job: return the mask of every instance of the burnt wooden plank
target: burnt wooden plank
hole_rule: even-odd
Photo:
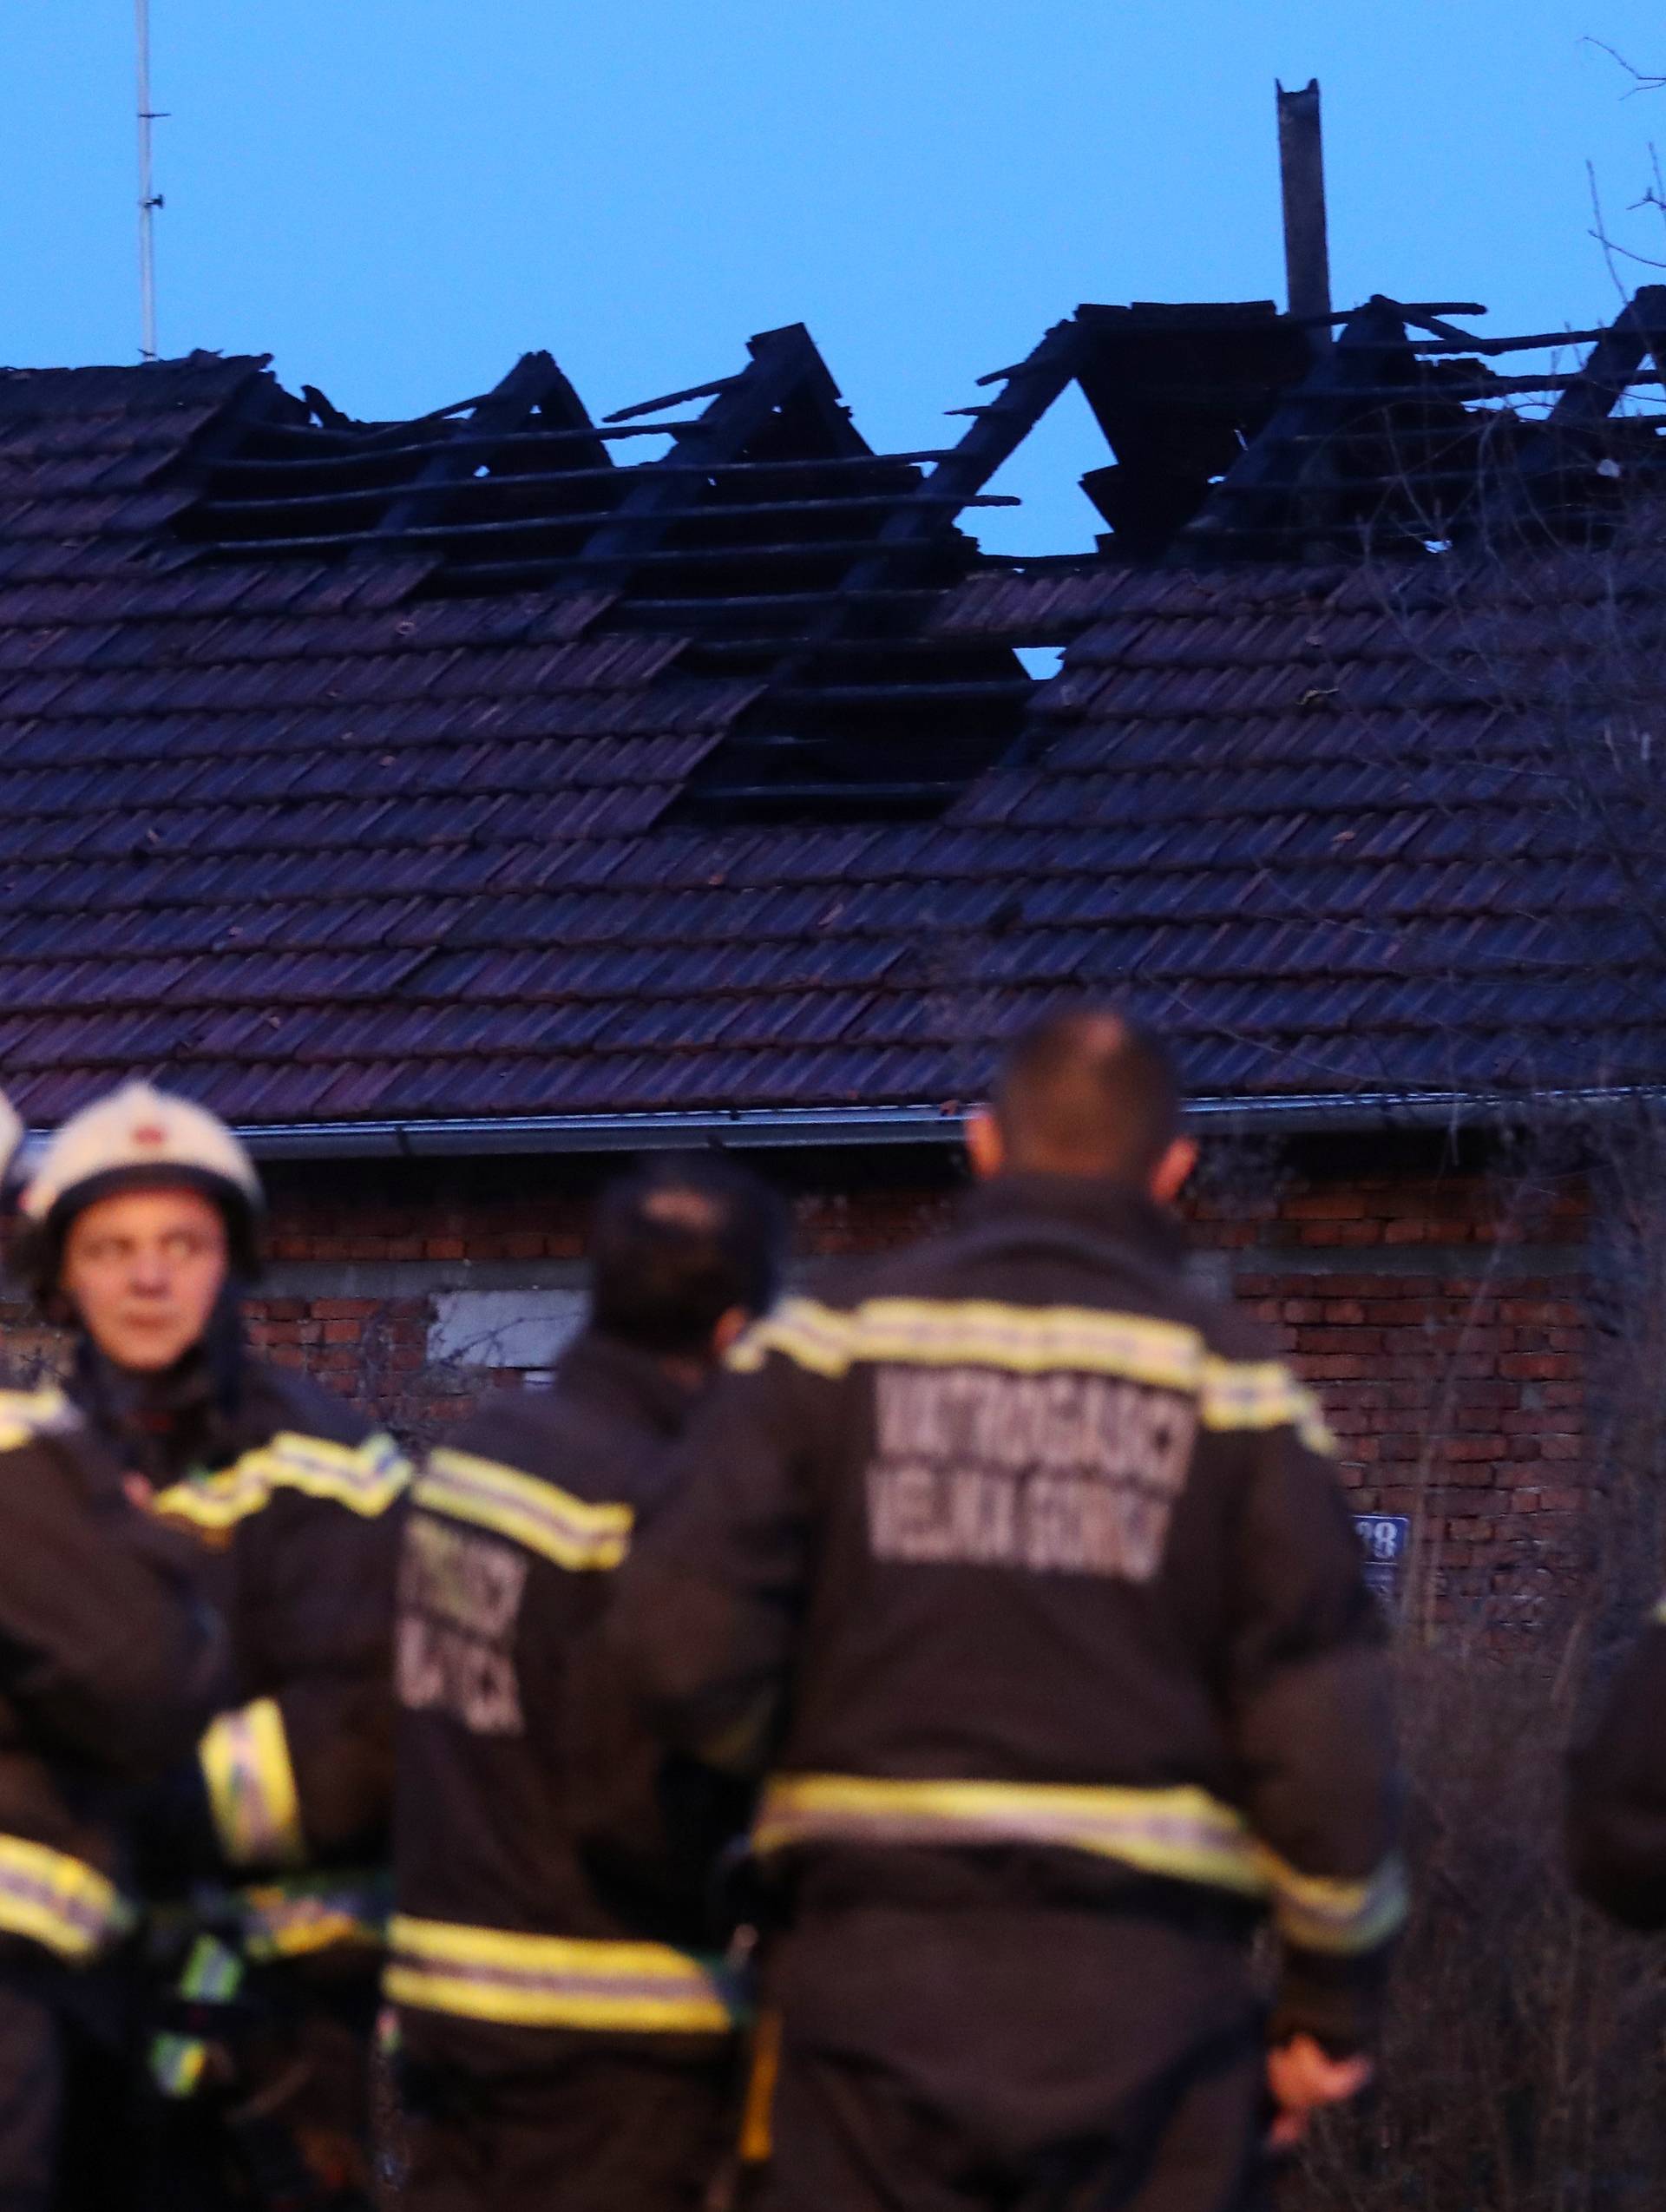
[[[1214,489],[1177,541],[1179,548],[1201,544],[1243,524],[1243,517],[1234,510],[1236,502],[1257,495],[1263,500],[1263,521],[1270,507],[1286,499],[1297,479],[1311,482],[1331,434],[1360,404],[1358,391],[1391,381],[1383,375],[1383,362],[1407,345],[1404,325],[1393,303],[1379,296],[1352,314],[1335,343],[1316,362],[1305,380],[1282,401],[1251,444]],[[1289,440],[1297,436],[1319,442],[1317,449],[1292,469]]]
[[[726,383],[692,426],[676,433],[672,456],[685,468],[675,472],[653,462],[638,473],[614,514],[596,530],[584,548],[579,573],[587,565],[613,572],[655,549],[684,497],[679,478],[689,464],[709,467],[738,458],[743,448],[795,391],[816,382],[832,383],[807,330],[800,324],[758,336],[748,343],[752,359],[748,369]]]
[[[522,357],[491,394],[480,401],[467,419],[470,436],[488,442],[521,428],[535,410],[550,405],[567,418],[560,427],[579,432],[589,427],[587,415],[570,383],[548,352],[532,352]],[[390,502],[378,525],[379,535],[399,536],[437,493],[452,491],[472,478],[478,462],[476,447],[461,450],[449,439],[438,448],[405,492]]]
[[[1486,490],[1482,509],[1483,524],[1492,535],[1519,527],[1536,513],[1545,490],[1576,456],[1588,463],[1587,437],[1607,421],[1637,376],[1645,357],[1653,358],[1661,373],[1661,352],[1666,351],[1666,286],[1643,286],[1602,335],[1544,422],[1533,427],[1531,443],[1512,471]]]

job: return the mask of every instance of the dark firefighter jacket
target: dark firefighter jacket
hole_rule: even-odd
[[[0,1933],[77,1966],[95,1959],[131,1926],[130,1835],[140,1792],[184,1756],[225,1691],[226,1642],[213,1617],[197,1599],[185,1549],[123,1496],[119,1464],[109,1460],[56,1388],[0,1394]]]
[[[200,1349],[166,1378],[131,1378],[110,1369],[85,1346],[70,1389],[122,1467],[151,1481],[153,1517],[188,1539],[199,1589],[227,1623],[233,1677],[233,1698],[203,1733],[195,1762],[152,1824],[151,1854],[161,1874],[246,1882],[252,1955],[300,1954],[365,1937],[366,1890],[357,1871],[386,1854],[392,1794],[392,1616],[401,1500],[409,1471],[393,1441],[305,1378],[248,1356],[228,1311]],[[331,1880],[330,1869],[354,1869],[354,1880]]]
[[[417,2056],[485,2073],[545,2064],[571,2037],[653,2038],[656,2051],[709,2050],[731,2021],[720,1980],[697,1953],[705,1930],[703,1879],[730,1791],[665,1756],[582,1663],[634,1532],[657,1509],[669,1441],[680,1432],[693,1399],[646,1353],[593,1330],[574,1343],[548,1395],[503,1396],[482,1408],[448,1447],[433,1451],[414,1491],[401,1575],[397,1671],[400,1704],[395,1914],[385,1989],[401,2007],[404,2040]]]
[[[1654,1930],[1666,1925],[1666,1599],[1663,1601],[1612,1684],[1594,1725],[1575,1748],[1570,1760],[1566,1825],[1574,1882],[1585,1897],[1630,1926]]]
[[[1183,1279],[1179,1231],[1157,1207],[1105,1182],[1012,1174],[975,1192],[956,1234],[874,1267],[836,1297],[790,1299],[746,1336],[684,1450],[689,1465],[623,1577],[609,1634],[662,1724],[685,1749],[714,1761],[768,1766],[752,1848],[784,1877],[801,1919],[854,1907],[950,1907],[1104,1905],[1274,1920],[1285,1962],[1276,2033],[1307,2028],[1341,2050],[1369,2031],[1383,1948],[1403,1913],[1383,1633],[1314,1403],[1239,1316],[1196,1294]]]

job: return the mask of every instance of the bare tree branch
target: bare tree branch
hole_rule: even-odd
[[[1589,233],[1601,248],[1611,279],[1623,302],[1629,300],[1630,292],[1616,264],[1616,247],[1608,231],[1594,164],[1588,158],[1585,166],[1595,226]]]
[[[1640,70],[1612,46],[1601,39],[1586,35],[1579,43],[1592,47],[1607,55],[1635,81],[1623,97],[1630,98],[1639,93],[1666,89],[1666,75],[1654,74]]]

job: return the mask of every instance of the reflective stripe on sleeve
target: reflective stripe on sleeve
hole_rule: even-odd
[[[273,1882],[248,1886],[236,1894],[235,1905],[240,1919],[242,1947],[247,1958],[258,1961],[298,1957],[343,1946],[379,1949],[385,1940],[391,1881],[384,1871],[367,1870],[304,1874]]]
[[[844,1312],[806,1297],[790,1297],[744,1335],[728,1355],[728,1365],[740,1372],[757,1372],[772,1351],[827,1379],[841,1379],[857,1363],[980,1367],[1026,1374],[1066,1372],[1104,1374],[1196,1397],[1203,1426],[1216,1431],[1263,1430],[1289,1423],[1311,1449],[1329,1454],[1335,1450],[1313,1395],[1277,1361],[1230,1361],[1210,1351],[1200,1332],[1186,1324],[1096,1309],[1014,1305],[991,1300],[872,1299]]]
[[[199,1757],[221,1848],[231,1865],[297,1866],[305,1858],[298,1797],[280,1708],[272,1698],[260,1698],[242,1708],[217,1716],[199,1743]]]
[[[1303,1874],[1264,1849],[1262,1854],[1270,1887],[1274,1923],[1284,1940],[1306,1950],[1343,1955],[1359,1954],[1376,1948],[1399,1930],[1407,1913],[1407,1892],[1403,1867],[1397,1858],[1388,1860],[1365,1881],[1350,1881]]]
[[[81,1860],[25,1839],[0,1835],[0,1931],[34,1940],[67,1960],[77,1963],[89,1960],[134,1926],[137,1911],[102,1873]]]
[[[241,1989],[246,1970],[243,1958],[217,1937],[205,1933],[194,1940],[177,1986],[177,1997],[195,2008],[230,2005]],[[205,2037],[165,2030],[153,2037],[148,2055],[151,2078],[164,2097],[183,2100],[194,2095],[205,2079],[212,2049]]]
[[[822,1775],[783,1775],[766,1784],[752,1835],[759,1856],[808,1844],[963,1847],[1020,1844],[1075,1850],[1117,1861],[1144,1874],[1209,1886],[1270,1905],[1276,1926],[1287,1940],[1309,1949],[1348,1954],[1374,1949],[1395,1931],[1406,1914],[1406,1885],[1398,1861],[1391,1861],[1367,1881],[1308,1875],[1289,1866],[1254,1837],[1242,1815],[1199,1788],[1140,1789],[954,1781],[915,1781]]]
[[[536,1936],[396,1915],[390,1926],[390,1963],[384,1978],[384,1994],[397,2004],[473,2019],[535,2027],[702,2034],[727,2031],[735,2025],[738,2010],[713,1965],[663,1945]]]
[[[378,1432],[355,1447],[293,1432],[280,1432],[224,1469],[186,1478],[159,1493],[151,1504],[154,1513],[211,1533],[226,1532],[268,1505],[276,1493],[287,1489],[338,1504],[363,1518],[376,1518],[397,1499],[410,1481],[410,1466],[392,1438]]]
[[[423,1508],[476,1524],[506,1537],[571,1571],[606,1571],[620,1566],[627,1552],[633,1523],[633,1508],[620,1503],[588,1503],[550,1483],[496,1461],[442,1447],[432,1454],[412,1495]]]

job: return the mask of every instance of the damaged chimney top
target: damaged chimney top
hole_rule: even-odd
[[[1326,320],[1331,312],[1320,88],[1315,77],[1304,89],[1289,91],[1276,84],[1289,312],[1292,316],[1313,323],[1315,346],[1329,342]]]

